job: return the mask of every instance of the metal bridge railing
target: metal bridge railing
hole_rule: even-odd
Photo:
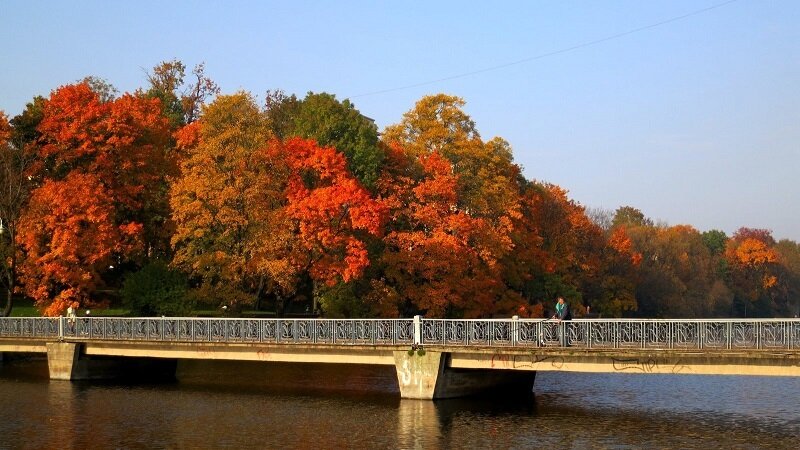
[[[60,317],[56,318],[0,318],[0,337],[70,340],[104,340],[127,341],[174,342],[282,343],[290,344],[381,345],[413,344],[413,319],[247,319],[193,318],[129,318],[107,317],[81,317],[72,319]]]
[[[710,349],[726,350],[749,349],[800,349],[800,319],[766,319],[750,320],[728,319],[705,320],[649,319],[580,319],[567,321],[518,319],[460,320],[422,319],[422,343],[455,346],[566,347],[593,349]]]
[[[471,320],[425,319],[418,316],[412,319],[266,319],[85,317],[75,318],[0,318],[0,338],[16,338],[50,340],[97,340],[171,342],[210,342],[350,345],[403,345],[407,344],[486,347],[568,347],[593,349],[705,349],[709,350],[780,349],[789,350],[800,349],[800,319],[771,319],[745,320],[733,319],[699,320],[580,319],[568,321],[521,319],[481,319]]]

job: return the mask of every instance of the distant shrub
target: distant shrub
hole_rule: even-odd
[[[162,261],[156,261],[146,265],[140,270],[126,277],[121,290],[121,295],[124,305],[129,308],[132,315],[143,316],[185,316],[190,314],[194,306],[194,302],[189,295],[188,279],[185,275],[178,271],[171,269]]]

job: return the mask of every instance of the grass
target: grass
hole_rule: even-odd
[[[10,317],[40,317],[41,315],[38,309],[34,306],[31,300],[15,300]],[[114,306],[110,308],[102,309],[95,308],[90,310],[92,316],[98,317],[121,316],[130,316],[130,310],[118,306]],[[244,317],[267,318],[275,317],[275,311],[262,311],[246,310],[237,315],[230,315],[227,317]],[[217,309],[200,309],[192,311],[191,316],[198,317],[223,317],[222,312]],[[78,310],[78,316],[84,316],[86,309],[82,309]]]
[[[41,316],[38,310],[33,306],[14,305],[14,306],[11,312],[11,317],[37,317]]]

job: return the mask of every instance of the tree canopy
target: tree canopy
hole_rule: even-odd
[[[44,314],[59,315],[69,306],[89,306],[121,301],[137,314],[189,314],[193,308],[267,309],[276,314],[321,314],[333,317],[405,317],[418,314],[434,317],[543,317],[559,296],[569,299],[575,316],[630,317],[762,317],[800,314],[800,246],[791,240],[776,241],[769,230],[744,227],[732,233],[656,222],[632,205],[613,210],[588,209],[571,198],[565,187],[524,177],[509,142],[498,136],[484,141],[462,98],[445,94],[426,95],[383,132],[351,102],[321,91],[303,97],[270,90],[261,104],[247,91],[224,96],[199,63],[191,72],[177,59],[160,63],[146,74],[146,87],[122,95],[108,81],[91,76],[32,99],[22,113],[10,119],[0,111],[0,287],[5,295],[4,315],[9,315],[16,297],[31,298]]]

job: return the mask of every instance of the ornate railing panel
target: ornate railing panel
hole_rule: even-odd
[[[60,334],[60,322],[59,318],[38,318],[20,317],[18,318],[0,318],[0,337],[21,338],[58,338]]]
[[[800,349],[800,319],[768,320],[624,320],[602,319],[565,321],[524,319],[490,319],[460,320],[415,318],[411,319],[292,319],[152,318],[90,317],[60,318],[0,318],[0,338],[15,338],[49,340],[85,340],[254,343],[342,345],[428,345],[490,347],[569,347],[591,349],[689,349],[724,350],[759,349],[773,350]]]

